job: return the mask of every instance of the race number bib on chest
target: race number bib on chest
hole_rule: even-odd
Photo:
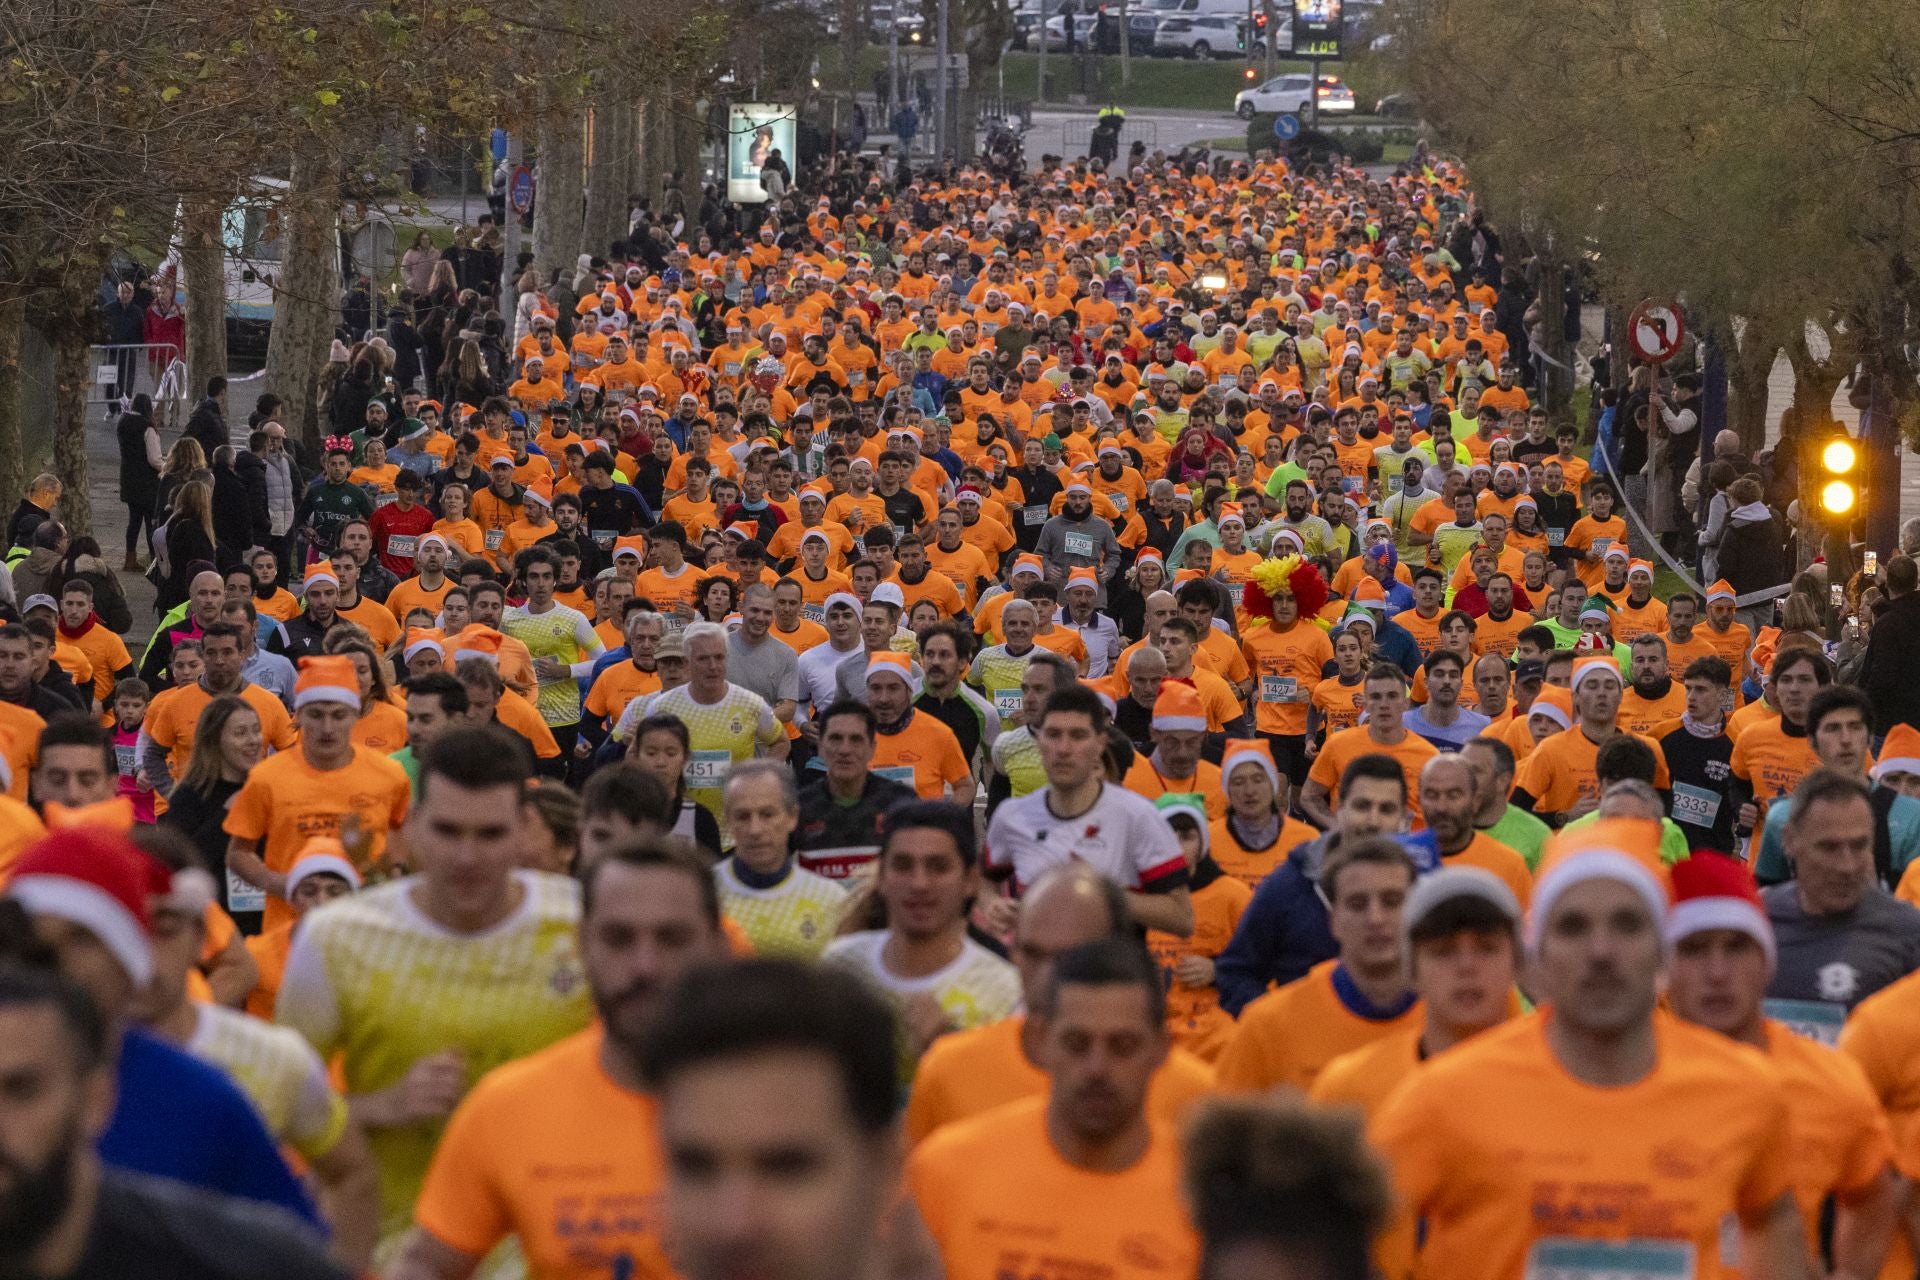
[[[692,752],[684,771],[684,782],[690,788],[717,788],[723,785],[731,767],[732,754],[725,750],[697,750]]]
[[[910,788],[915,786],[914,769],[909,765],[895,765],[872,770],[876,776],[890,780]]]
[[[1693,1280],[1695,1273],[1694,1249],[1688,1242],[1649,1240],[1621,1241],[1550,1237],[1536,1241],[1527,1254],[1524,1280]]]
[[[1722,800],[1720,793],[1694,785],[1676,782],[1673,787],[1672,818],[1677,822],[1708,828],[1714,825]]]
[[[1025,526],[1038,526],[1044,524],[1048,516],[1047,507],[1035,504],[1022,507],[1022,519]]]
[[[1260,691],[1261,701],[1267,703],[1290,703],[1298,700],[1298,689],[1296,677],[1263,674],[1261,678]]]
[[[1779,1021],[1796,1034],[1831,1047],[1837,1046],[1846,1018],[1845,1005],[1817,1000],[1767,999],[1763,1001],[1763,1015]]]
[[[1023,692],[1018,688],[1007,690],[996,690],[993,695],[993,705],[995,711],[1004,721],[1020,714],[1023,707]]]
[[[417,537],[413,535],[405,535],[395,534],[389,536],[387,547],[387,554],[397,558],[411,558],[415,555],[417,546]]]
[[[1091,559],[1094,554],[1094,540],[1092,534],[1068,532],[1064,537],[1064,554],[1071,556],[1078,556]]]
[[[503,544],[505,530],[496,528],[485,531],[484,538],[484,546],[487,551],[498,551]]]
[[[228,910],[233,913],[259,911],[264,911],[267,896],[264,890],[249,884],[228,868],[226,874]]]

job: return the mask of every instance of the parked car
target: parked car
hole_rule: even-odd
[[[1385,119],[1412,120],[1420,118],[1420,108],[1410,93],[1393,93],[1380,98],[1375,105],[1374,114]]]
[[[1066,46],[1066,23],[1070,18],[1073,23],[1073,47],[1078,50],[1083,50],[1090,44],[1098,14],[1062,14],[1049,17],[1046,25],[1045,46],[1048,51],[1064,50]]]
[[[1164,56],[1188,56],[1198,59],[1238,56],[1245,48],[1244,30],[1246,23],[1243,17],[1216,15],[1174,15],[1162,20],[1156,32],[1153,53]]]
[[[1309,91],[1312,81],[1309,74],[1289,73],[1275,77],[1263,84],[1236,94],[1233,110],[1242,119],[1250,119],[1259,113],[1276,114],[1289,113],[1305,117],[1309,112]],[[1321,76],[1317,91],[1318,107],[1320,113],[1352,113],[1357,109],[1352,91],[1335,76]]]

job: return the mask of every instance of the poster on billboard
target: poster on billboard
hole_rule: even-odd
[[[761,168],[770,152],[777,149],[791,171],[795,164],[796,108],[789,104],[733,104],[729,113],[728,164],[728,199],[739,204],[762,204],[769,198],[760,183]]]
[[[1341,58],[1342,19],[1343,0],[1293,0],[1292,29],[1293,55],[1298,58],[1336,60]]]

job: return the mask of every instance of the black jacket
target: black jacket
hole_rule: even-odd
[[[237,558],[255,545],[254,528],[250,502],[245,482],[234,468],[216,468],[214,472],[213,505],[212,513],[216,539],[220,550]]]
[[[1897,724],[1920,726],[1920,682],[1912,679],[1914,655],[1920,652],[1920,593],[1911,593],[1894,599],[1875,615],[1860,680],[1875,709],[1875,732],[1884,734]]]
[[[243,549],[266,544],[271,536],[271,522],[268,506],[267,474],[265,462],[250,450],[241,450],[236,453],[234,471],[243,489],[247,520],[251,532]],[[298,467],[293,468],[296,497],[300,492]]]
[[[231,443],[229,429],[223,412],[215,400],[210,397],[203,399],[194,409],[184,429],[184,435],[197,441],[201,445],[210,466],[215,449]]]
[[[146,453],[146,432],[153,425],[150,416],[127,413],[119,418],[116,428],[119,456],[119,491],[122,502],[132,509],[142,512],[151,512],[156,501],[158,489],[158,472],[151,464]]]
[[[1789,576],[1778,519],[1769,513],[1767,519],[1748,522],[1730,521],[1719,548],[1719,567],[1721,575],[1739,596],[1785,583]]]
[[[297,664],[301,657],[321,655],[326,634],[340,621],[337,613],[325,629],[315,624],[308,613],[303,611],[280,625],[269,637],[268,650],[281,655]]]

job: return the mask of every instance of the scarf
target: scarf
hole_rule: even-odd
[[[84,636],[98,624],[98,613],[90,612],[79,629],[69,629],[63,619],[57,622],[58,634],[63,638],[71,641],[79,639]]]

